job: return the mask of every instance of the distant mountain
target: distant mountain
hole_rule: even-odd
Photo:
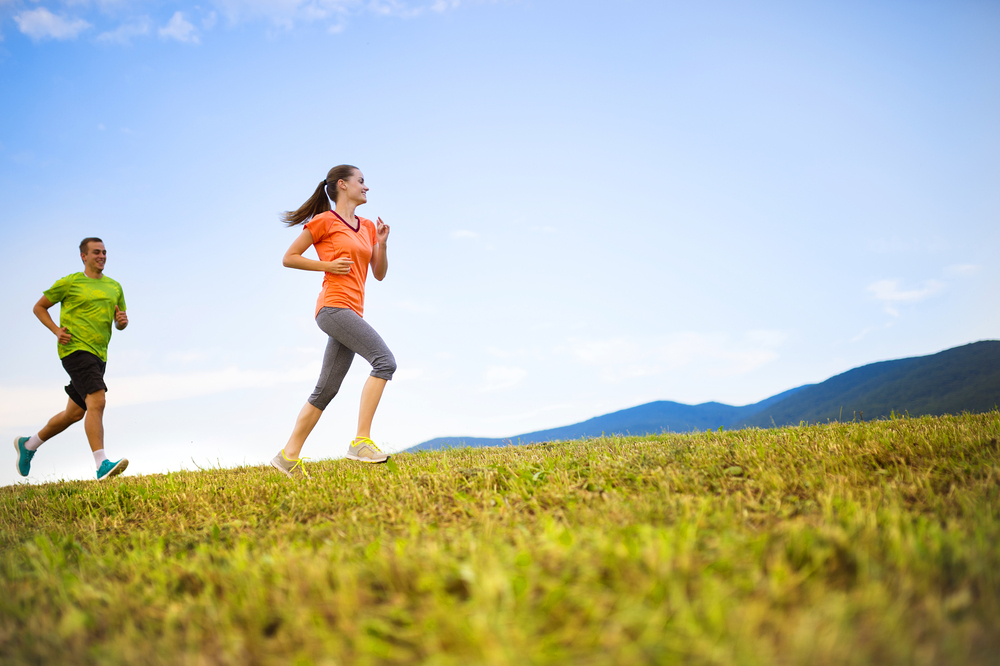
[[[695,405],[687,405],[670,401],[657,401],[596,417],[580,423],[523,434],[508,438],[445,437],[433,439],[414,446],[409,451],[467,446],[476,447],[575,439],[618,433],[642,434],[712,429],[752,415],[772,404],[791,395],[805,387],[801,387],[777,395],[755,404],[741,407],[712,402]]]
[[[914,416],[987,411],[1000,405],[1000,341],[982,341],[947,350],[937,354],[875,363],[848,371],[771,404],[751,416],[733,423],[732,427],[785,425],[806,422],[844,421],[863,416],[866,420],[888,416],[893,412]]]
[[[580,423],[505,438],[441,437],[410,447],[410,451],[469,446],[478,447],[595,437],[604,434],[642,434],[756,426],[761,427],[833,420],[850,420],[863,414],[866,420],[888,416],[893,412],[917,415],[989,411],[1000,404],[1000,341],[983,341],[948,350],[934,355],[875,363],[851,370],[818,384],[798,387],[751,405],[733,406],[715,402],[687,405],[670,401],[658,401],[596,417]]]

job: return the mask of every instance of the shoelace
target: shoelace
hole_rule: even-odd
[[[310,460],[312,459],[308,457],[300,457],[292,467],[288,470],[290,474],[297,467],[301,465],[303,468],[303,473],[305,473],[303,461]]]
[[[381,451],[370,438],[364,437],[359,437],[354,439],[352,443],[352,447],[357,446],[359,442],[362,443],[366,443],[377,452],[381,453]]]

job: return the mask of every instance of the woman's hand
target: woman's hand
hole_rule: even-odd
[[[342,257],[329,262],[324,262],[324,271],[333,274],[349,274],[353,261],[347,257]]]
[[[389,225],[385,224],[380,217],[377,218],[376,235],[377,246],[374,250],[372,255],[370,264],[373,270],[373,274],[376,279],[380,281],[384,279],[388,269],[387,246],[387,240],[390,230]]]

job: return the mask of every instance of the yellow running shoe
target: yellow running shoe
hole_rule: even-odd
[[[305,470],[303,462],[310,458],[301,458],[293,460],[287,458],[282,450],[270,461],[270,465],[290,478],[297,480],[308,479],[312,477]]]
[[[349,447],[347,458],[367,463],[385,463],[390,457],[381,451],[370,438],[364,437],[358,437],[354,439]]]

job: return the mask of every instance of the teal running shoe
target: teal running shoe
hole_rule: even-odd
[[[16,437],[14,440],[14,446],[18,454],[17,461],[17,468],[20,475],[24,477],[28,476],[30,469],[30,464],[32,459],[36,452],[26,449],[24,445],[31,438],[27,437]]]
[[[123,472],[127,467],[129,463],[127,459],[124,458],[116,462],[108,460],[104,460],[101,465],[96,474],[98,480],[103,480],[117,475]]]

